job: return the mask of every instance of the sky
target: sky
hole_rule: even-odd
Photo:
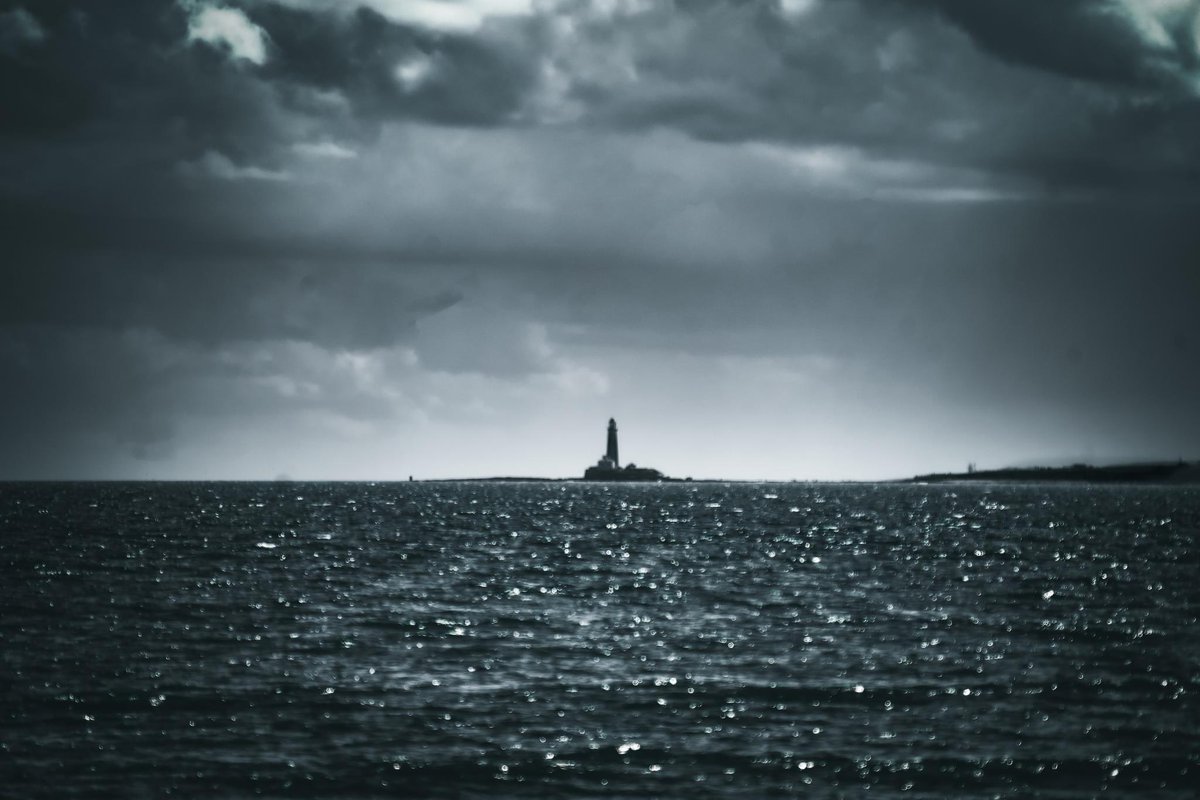
[[[0,0],[0,479],[417,479],[507,475],[577,477],[604,452],[607,418],[618,419],[622,457],[678,477],[791,480],[891,479],[925,472],[1040,464],[1200,457],[1200,1],[1184,0],[236,0]]]

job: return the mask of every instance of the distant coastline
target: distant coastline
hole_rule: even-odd
[[[616,478],[613,482],[664,483],[893,483],[907,484],[968,482],[1059,483],[1071,482],[1082,483],[1195,484],[1200,484],[1200,462],[1185,462],[1179,461],[1097,466],[1086,464],[1076,464],[1060,467],[1017,467],[956,473],[927,473],[904,479],[888,479],[876,481],[775,479],[775,480],[661,477],[644,479]],[[493,477],[419,479],[419,482],[512,482],[567,483],[605,482],[601,480],[572,477],[497,476]]]
[[[1161,483],[1165,484],[1188,483],[1200,483],[1200,463],[1179,461],[1098,466],[1080,463],[1062,467],[1042,467],[1008,468],[992,470],[976,470],[963,473],[934,473],[919,475],[905,481],[910,483],[977,482],[1073,482],[1096,483]]]
[[[864,481],[835,481],[839,483],[902,483],[917,484],[959,482],[1040,482],[1200,484],[1200,462],[1186,462],[1181,459],[1175,462],[1149,462],[1102,466],[1080,463],[1059,467],[1015,467],[979,471],[972,463],[965,473],[929,473],[902,480]],[[607,425],[605,454],[583,472],[582,481],[591,482],[680,483],[693,481],[692,477],[672,478],[653,468],[639,467],[632,463],[621,464],[616,419],[610,417]],[[496,477],[459,479],[474,482],[577,482],[581,478],[560,478],[497,476]],[[798,481],[725,481],[718,479],[701,479],[696,483],[794,483]],[[827,483],[827,481],[800,481],[806,483]]]

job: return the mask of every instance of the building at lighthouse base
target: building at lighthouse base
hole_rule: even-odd
[[[584,475],[584,480],[611,481],[656,481],[664,479],[664,475],[656,469],[639,467],[631,463],[621,467],[617,466],[607,459],[603,457],[597,464],[586,469]]]

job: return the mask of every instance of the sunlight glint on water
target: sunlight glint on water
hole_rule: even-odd
[[[1187,797],[1200,776],[1199,491],[1181,488],[836,485],[282,484],[11,484],[0,488],[0,693],[0,777],[6,790],[24,797],[159,796],[203,790],[222,796],[645,796],[698,792],[705,796],[860,794],[910,796],[1075,797],[1109,790],[1116,796]]]

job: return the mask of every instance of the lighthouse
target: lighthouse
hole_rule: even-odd
[[[619,468],[620,464],[619,457],[617,427],[614,418],[610,418],[607,431],[607,440],[606,459],[611,462],[613,468]]]
[[[670,480],[657,470],[650,468],[640,468],[631,463],[624,467],[620,467],[616,419],[610,418],[607,429],[607,441],[605,455],[593,466],[585,469],[584,480],[608,481],[657,481]]]

